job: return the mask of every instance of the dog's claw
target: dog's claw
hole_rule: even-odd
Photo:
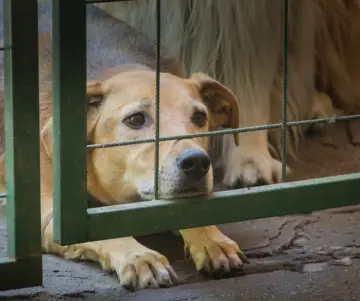
[[[240,250],[238,253],[238,255],[243,263],[250,264],[250,262],[244,253]]]

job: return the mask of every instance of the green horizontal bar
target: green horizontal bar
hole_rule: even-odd
[[[284,123],[275,123],[277,124],[262,125],[242,128],[218,130],[209,132],[205,132],[196,134],[181,135],[169,136],[163,136],[159,138],[159,141],[179,140],[184,139],[194,138],[219,135],[257,131],[268,129],[282,128]],[[360,114],[356,115],[336,116],[329,118],[307,120],[288,122],[285,124],[289,127],[311,124],[328,123],[332,123],[340,121],[347,121],[355,119],[360,119]],[[157,140],[154,138],[149,138],[147,139],[142,139],[122,141],[110,143],[100,144],[91,144],[87,145],[87,149],[102,148],[106,148],[137,144],[148,143],[153,143]]]
[[[119,237],[144,235],[179,229],[257,219],[269,217],[296,214],[304,214],[325,209],[360,204],[359,190],[360,182],[360,173],[353,174],[279,184],[214,193],[213,198],[183,199],[171,201],[163,201],[159,200],[139,203],[132,203],[114,206],[88,209],[88,241],[110,239]]]
[[[90,4],[103,3],[121,2],[126,2],[135,1],[133,0],[86,0],[86,4]]]
[[[16,289],[32,287],[38,286],[42,285],[42,259],[41,254],[40,256],[36,256],[24,258],[18,258],[17,260],[13,260],[10,258],[0,258],[0,291]]]

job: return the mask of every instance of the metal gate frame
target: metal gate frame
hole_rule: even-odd
[[[57,243],[64,245],[121,237],[156,233],[171,230],[291,214],[303,214],[323,209],[358,204],[360,173],[251,188],[216,193],[210,198],[198,198],[190,202],[179,199],[168,201],[159,200],[91,209],[87,209],[86,170],[86,150],[98,147],[113,147],[135,143],[155,143],[157,150],[160,141],[176,139],[186,139],[194,136],[159,137],[158,120],[155,138],[139,141],[117,142],[107,145],[87,145],[86,130],[86,0],[53,0],[53,139],[54,149],[54,238]],[[8,247],[8,257],[0,259],[0,286],[0,290],[42,285],[42,273],[40,205],[39,136],[38,37],[37,0],[27,0],[26,7],[21,0],[4,0],[5,90],[7,209]],[[233,130],[225,130],[200,134],[195,136],[208,136],[283,127],[283,154],[286,154],[286,127],[307,123],[321,123],[352,119],[360,116],[354,116],[293,122],[286,122],[286,93],[283,94],[283,123]],[[284,80],[283,87],[286,92],[287,52],[287,0],[285,5],[284,24]],[[158,6],[157,17],[157,51],[160,58],[160,0],[156,0]],[[83,103],[75,108],[71,100],[76,97],[83,99]],[[157,107],[159,102],[159,82],[156,91]],[[159,81],[159,63],[156,74]],[[154,174],[157,180],[158,171],[157,167]],[[158,152],[154,160],[158,164]],[[157,108],[157,117],[161,113]],[[141,219],[141,223],[133,222]]]
[[[359,193],[360,173],[310,180],[292,182],[216,193],[210,198],[201,197],[188,201],[179,199],[168,201],[155,199],[151,201],[88,209],[86,183],[86,150],[98,147],[113,147],[137,143],[155,143],[157,150],[159,141],[224,134],[283,127],[283,154],[286,154],[286,127],[307,123],[322,123],[351,119],[359,116],[350,116],[294,122],[286,122],[286,93],[283,93],[283,122],[278,124],[190,135],[173,137],[159,137],[158,119],[155,138],[143,140],[114,143],[103,145],[86,145],[86,49],[86,3],[103,2],[91,0],[53,0],[53,7],[53,94],[53,120],[54,180],[54,238],[57,243],[64,245],[129,236],[136,236],[186,228],[292,214],[304,214],[319,210],[356,204],[360,203]],[[286,92],[287,63],[287,34],[288,0],[285,1],[283,42],[284,46],[283,65],[284,82],[282,91]],[[156,0],[157,4],[157,54],[160,58],[160,0]],[[74,97],[83,98],[83,103],[76,107],[71,103]],[[157,80],[156,100],[159,105],[159,84]],[[158,63],[156,75],[159,81],[159,65]],[[154,163],[158,164],[158,154],[156,154]],[[156,164],[155,180],[158,174]],[[159,115],[159,107],[157,107],[157,118]],[[287,164],[283,163],[283,172]]]
[[[40,216],[40,182],[39,149],[39,106],[38,41],[38,11],[37,0],[26,0],[26,6],[23,0],[3,0],[4,38],[5,100],[5,111],[6,177],[6,195],[1,195],[2,198],[6,198],[6,211],[8,242],[8,256],[0,259],[0,290],[5,290],[42,285],[41,225]]]

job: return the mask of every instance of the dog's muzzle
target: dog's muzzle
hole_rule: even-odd
[[[165,160],[160,169],[159,174],[159,186],[160,198],[169,199],[176,197],[187,197],[208,194],[212,189],[212,176],[210,176],[211,166],[211,161],[209,156],[205,150],[194,148],[188,148],[183,150],[174,157],[170,156]],[[154,192],[153,181],[139,181],[138,190],[143,199],[152,199]]]

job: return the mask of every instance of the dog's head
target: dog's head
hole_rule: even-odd
[[[127,68],[106,79],[88,83],[87,88],[88,109],[87,128],[88,142],[92,144],[103,144],[119,141],[155,138],[156,102],[156,90],[155,71],[145,68]],[[220,83],[202,73],[196,73],[186,80],[167,73],[161,73],[160,86],[160,136],[171,136],[201,133],[221,127],[230,128],[237,128],[239,124],[239,110],[236,98],[232,92]],[[155,142],[115,147],[91,149],[88,155],[88,188],[90,193],[105,203],[110,204],[154,198],[154,170]],[[159,190],[161,198],[207,194],[212,191],[213,181],[211,162],[207,153],[208,137],[200,137],[159,142]],[[50,158],[52,154],[51,119],[42,130],[41,137]]]

